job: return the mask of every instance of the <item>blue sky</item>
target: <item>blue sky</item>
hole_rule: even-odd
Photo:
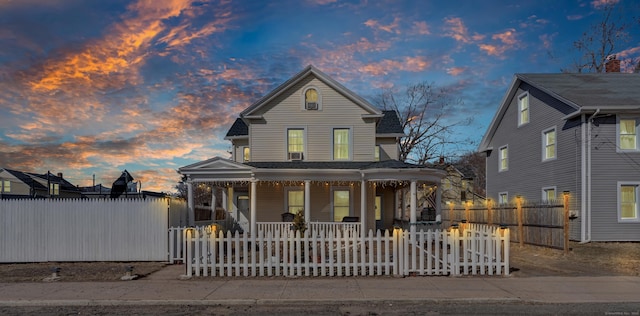
[[[633,24],[631,42],[621,44],[615,52],[623,58],[640,58],[639,5],[636,1],[556,1],[371,1],[309,0],[264,1],[120,0],[100,1],[70,0],[0,0],[0,167],[33,172],[62,172],[72,184],[91,186],[93,174],[97,182],[109,186],[125,168],[141,183],[143,190],[172,192],[179,178],[176,168],[216,156],[227,157],[230,144],[222,138],[240,111],[311,63],[369,101],[388,87],[398,89],[423,81],[456,88],[461,103],[455,110],[461,117],[474,116],[472,125],[456,130],[457,136],[479,142],[515,73],[538,72],[554,73],[570,66],[579,55],[571,46],[594,23],[601,20],[603,4],[610,2],[618,5],[622,20]],[[475,150],[475,144],[462,149]]]

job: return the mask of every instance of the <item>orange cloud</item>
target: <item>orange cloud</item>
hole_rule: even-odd
[[[467,68],[465,67],[453,67],[447,69],[447,73],[453,76],[457,76],[465,72]]]
[[[480,50],[485,52],[486,54],[499,57],[504,59],[504,53],[509,50],[513,49],[517,49],[520,43],[517,39],[517,35],[514,29],[510,29],[502,33],[494,34],[492,37],[492,39],[500,42],[500,44],[479,44],[478,46]]]
[[[443,28],[443,32],[444,36],[450,37],[459,42],[466,44],[476,41],[484,40],[485,36],[477,33],[470,34],[467,28],[461,18],[454,17],[450,18],[445,18],[445,25]]]
[[[414,22],[414,24],[413,28],[416,33],[420,35],[427,35],[431,34],[431,33],[427,24],[425,21],[421,21],[419,22]]]
[[[376,20],[371,19],[366,21],[364,24],[369,27],[373,29],[380,30],[390,33],[400,34],[402,32],[400,32],[398,23],[400,19],[396,17],[393,22],[387,25],[382,24]]]
[[[384,60],[380,62],[371,64],[365,65],[359,68],[360,71],[376,76],[386,75],[390,72],[403,71],[415,72],[422,71],[429,67],[431,63],[422,57],[405,57],[403,61],[389,60]]]
[[[608,5],[614,5],[620,2],[618,1],[620,0],[594,0],[590,2],[592,6],[597,9],[600,9]]]

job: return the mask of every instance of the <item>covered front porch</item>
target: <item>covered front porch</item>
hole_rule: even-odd
[[[347,225],[356,226],[363,231],[375,229],[390,229],[398,219],[414,224],[419,221],[419,212],[426,208],[433,208],[440,215],[440,179],[446,175],[442,170],[422,168],[396,161],[373,162],[259,162],[242,164],[229,160],[218,157],[181,168],[179,172],[187,176],[189,220],[191,226],[208,223],[196,222],[195,209],[203,207],[202,198],[195,197],[193,192],[211,192],[209,204],[212,213],[211,222],[222,216],[232,218],[244,232],[256,232],[259,224],[262,230],[269,226],[275,227],[288,220],[285,215],[301,212],[309,226],[330,225]]]

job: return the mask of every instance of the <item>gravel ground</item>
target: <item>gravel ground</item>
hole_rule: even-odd
[[[619,275],[640,276],[640,243],[605,242],[599,243],[593,242],[587,244],[571,243],[571,251],[565,255],[563,251],[559,250],[527,245],[521,247],[516,243],[511,243],[510,264],[513,277],[550,276],[590,276]],[[133,274],[137,275],[142,278],[163,268],[167,264],[160,262],[66,262],[62,263],[49,262],[45,263],[0,264],[0,282],[46,282],[48,277],[52,276],[52,268],[57,267],[61,268],[58,282],[107,281],[119,281],[121,277],[125,275],[126,267],[133,266]]]

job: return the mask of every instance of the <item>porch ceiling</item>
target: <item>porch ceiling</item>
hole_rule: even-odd
[[[264,169],[256,168],[251,171],[235,172],[229,172],[229,170],[202,170],[197,173],[192,173],[188,174],[189,178],[194,182],[247,182],[253,179],[259,181],[303,181],[308,180],[316,182],[342,182],[349,181],[358,182],[363,180],[374,182],[404,182],[416,180],[422,182],[439,183],[441,179],[445,176],[444,172],[440,170],[424,168],[404,169],[369,169],[365,171],[356,169]]]

